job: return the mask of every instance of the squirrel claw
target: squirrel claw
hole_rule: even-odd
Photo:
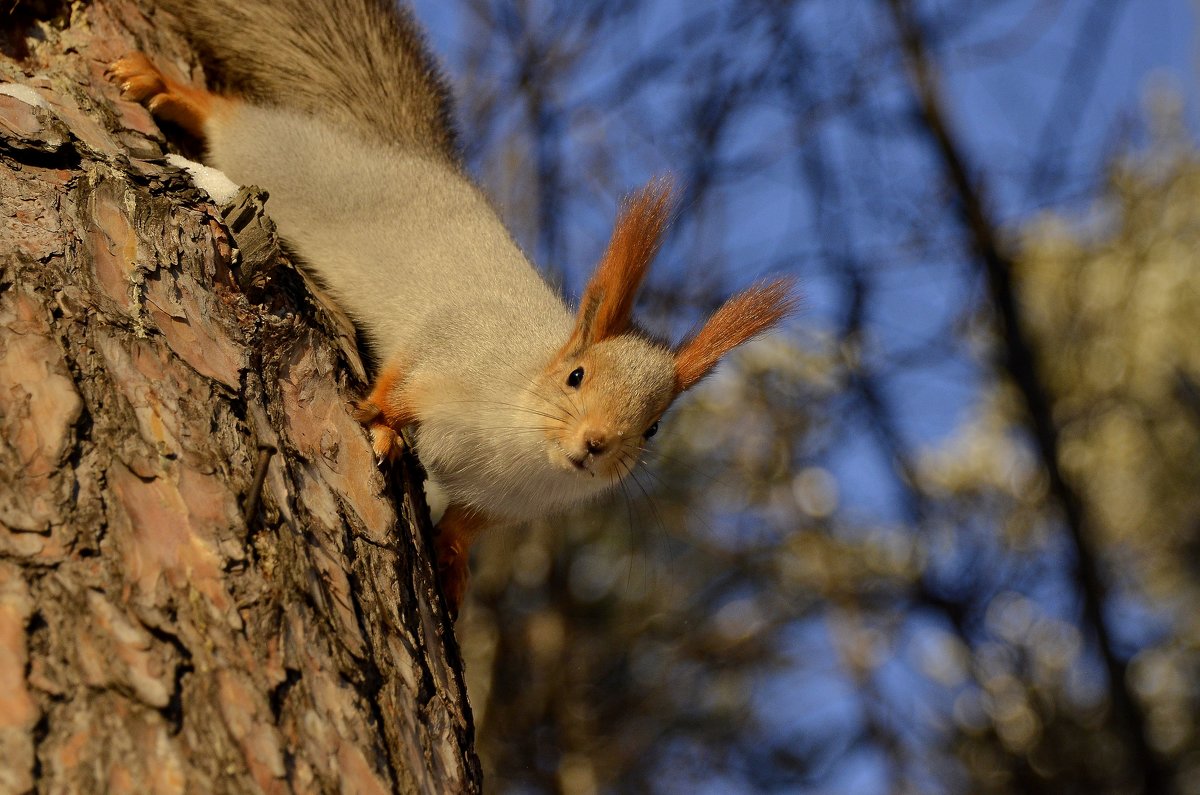
[[[197,138],[204,138],[206,121],[213,113],[219,98],[203,90],[177,82],[165,76],[143,52],[132,52],[110,64],[105,71],[106,77],[116,83],[123,99],[142,104],[157,118],[175,123]]]
[[[117,83],[123,98],[135,102],[141,102],[166,91],[166,87],[160,73],[143,53],[135,52],[127,55],[109,65],[105,71],[106,76]]]
[[[394,429],[382,422],[377,421],[370,424],[369,429],[377,464],[381,468],[399,457],[403,451],[405,446],[404,440]]]
[[[377,465],[381,467],[399,457],[405,447],[405,441],[396,430],[388,424],[379,406],[368,399],[354,401],[350,404],[352,418],[368,428]]]

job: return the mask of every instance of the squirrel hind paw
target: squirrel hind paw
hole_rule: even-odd
[[[133,52],[112,63],[106,70],[106,75],[118,85],[123,98],[134,102],[145,103],[167,92],[167,86],[163,76],[144,53]]]
[[[457,620],[461,607],[464,601],[469,581],[468,557],[455,544],[447,539],[445,535],[439,535],[435,542],[435,556],[438,578],[448,611],[452,620]]]
[[[143,52],[133,52],[112,63],[106,71],[107,76],[118,84],[123,99],[143,104],[156,118],[177,124],[192,136],[203,139],[205,122],[213,115],[219,98],[205,90],[174,81],[163,74]]]

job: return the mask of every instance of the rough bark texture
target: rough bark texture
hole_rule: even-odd
[[[0,83],[21,84],[38,93],[0,87],[0,792],[477,792],[480,778],[457,648],[434,581],[427,514],[408,461],[386,482],[346,404],[365,378],[349,324],[259,239],[238,251],[217,208],[162,159],[165,141],[144,109],[121,100],[102,75],[107,62],[134,48],[184,67],[186,48],[128,0],[111,0],[63,11],[50,23],[30,21],[56,13],[19,4],[3,32]],[[264,228],[251,203],[229,217],[234,227]],[[267,252],[268,272],[251,273],[250,249]]]

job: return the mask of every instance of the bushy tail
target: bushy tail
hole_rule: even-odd
[[[452,125],[449,94],[409,10],[397,8],[395,0],[153,0],[182,20],[184,30],[223,86],[258,103],[286,107],[326,119],[342,129],[352,129],[366,137],[458,160],[457,145]]]

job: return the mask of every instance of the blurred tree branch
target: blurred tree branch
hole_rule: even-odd
[[[1124,731],[1143,791],[1150,793],[1166,792],[1169,778],[1148,743],[1144,713],[1129,688],[1126,662],[1117,652],[1104,613],[1108,592],[1092,542],[1086,508],[1077,491],[1065,478],[1060,465],[1059,433],[1052,416],[1050,395],[1039,375],[1038,357],[1025,332],[1013,280],[1013,262],[1002,250],[996,227],[986,206],[986,191],[978,176],[971,176],[961,144],[955,139],[943,107],[936,67],[929,56],[920,26],[907,0],[887,0],[900,40],[921,119],[955,195],[961,222],[969,237],[986,282],[1003,349],[1001,358],[1004,370],[1020,392],[1043,469],[1049,477],[1051,491],[1061,507],[1075,552],[1078,585],[1083,602],[1084,620],[1094,636],[1105,665],[1114,717]]]

